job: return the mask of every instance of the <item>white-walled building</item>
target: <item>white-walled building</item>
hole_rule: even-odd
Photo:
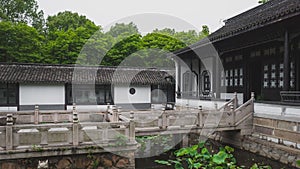
[[[16,64],[0,63],[0,111],[4,111],[33,110],[35,105],[38,105],[41,110],[61,110],[72,109],[73,103],[76,103],[78,109],[93,110],[100,110],[106,107],[107,104],[113,104],[120,106],[124,109],[149,109],[152,104],[159,104],[169,102],[174,102],[175,97],[173,85],[174,81],[171,75],[170,71],[162,71],[154,69],[145,69],[122,67],[115,67],[64,65],[23,64]]]

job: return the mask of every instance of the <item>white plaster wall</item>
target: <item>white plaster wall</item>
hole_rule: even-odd
[[[126,86],[114,86],[114,102],[115,104],[119,104],[138,103],[151,103],[151,86],[130,86],[132,87]],[[136,92],[133,96],[129,93],[129,89],[131,88],[135,88]]]
[[[17,107],[0,107],[0,112],[16,112],[17,111]]]
[[[234,98],[234,93],[221,93],[220,96],[221,99],[229,100],[233,98]],[[237,93],[238,103],[239,104],[243,104],[244,102],[243,98],[244,94],[242,93]]]
[[[182,93],[184,86],[183,88],[184,83],[183,80],[184,82],[183,75],[185,73],[187,72],[185,71],[190,71],[189,67],[186,66],[188,65],[183,64],[185,65],[181,65],[180,67],[181,71],[181,77],[180,75],[181,79],[181,84],[180,85],[181,91]]]
[[[79,111],[93,111],[102,112],[106,112],[108,108],[108,106],[106,105],[76,105],[76,110]],[[73,106],[72,105],[68,105],[67,108],[67,110],[73,110]]]
[[[294,106],[287,106],[283,105],[269,104],[260,103],[256,103],[255,102],[254,107],[255,114],[266,114],[270,115],[285,116],[294,116],[298,118],[299,117],[300,107]]]
[[[65,86],[63,85],[51,85],[33,84],[21,84],[20,87],[20,105],[36,105],[34,104],[44,105],[65,104]]]
[[[178,106],[182,106],[184,107],[188,105],[190,107],[198,108],[200,105],[205,110],[215,109],[215,105],[216,103],[218,107],[222,107],[222,106],[227,103],[224,101],[211,101],[201,100],[185,99],[177,99],[176,101],[176,105]]]

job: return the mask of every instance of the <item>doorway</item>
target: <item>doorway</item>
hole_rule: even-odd
[[[257,100],[259,100],[263,99],[262,92],[262,72],[262,66],[261,62],[260,62],[256,60],[252,60],[254,61],[250,61],[248,67],[248,71],[247,71],[249,76],[248,77],[248,82],[246,81],[248,88],[247,97],[246,95],[247,100],[249,100],[251,96],[251,92],[254,92],[256,101]]]

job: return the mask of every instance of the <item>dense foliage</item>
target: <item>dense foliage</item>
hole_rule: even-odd
[[[257,3],[263,4],[269,1],[270,0],[259,0],[259,2]]]
[[[14,62],[37,63],[72,64],[78,63],[88,65],[104,65],[117,66],[125,60],[134,61],[134,65],[128,65],[131,66],[164,67],[173,64],[165,57],[167,52],[174,51],[196,42],[208,35],[209,31],[207,26],[203,26],[203,30],[199,33],[193,30],[184,32],[176,32],[175,30],[167,28],[162,30],[155,30],[151,33],[142,36],[137,27],[134,23],[118,23],[112,26],[108,32],[103,32],[102,28],[84,16],[74,12],[66,11],[48,17],[45,21],[43,11],[38,9],[38,3],[34,0],[29,0],[25,1],[17,0],[0,0],[0,57],[0,62]]]
[[[38,10],[38,5],[36,1],[34,0],[0,0],[0,20],[3,21],[9,21],[15,23],[23,23],[31,25],[35,28],[41,31],[44,25],[44,14],[42,10]]]
[[[184,168],[193,169],[241,169],[246,167],[237,165],[237,162],[235,158],[232,153],[235,152],[233,148],[228,146],[222,147],[218,150],[220,151],[215,152],[207,146],[205,142],[200,142],[199,144],[191,146],[192,147],[182,148],[174,152],[176,159],[171,159],[167,161],[163,160],[157,160],[154,162],[164,165],[170,166],[174,166],[175,169],[186,169]],[[269,166],[263,166],[256,164],[255,164],[249,169],[271,169],[271,167]]]

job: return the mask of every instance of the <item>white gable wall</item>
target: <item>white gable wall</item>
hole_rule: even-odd
[[[115,86],[114,89],[114,100],[115,104],[126,104],[143,103],[151,103],[151,86]],[[137,92],[133,95],[132,96],[129,92],[130,88],[134,88],[136,91]]]
[[[64,105],[65,103],[65,87],[62,83],[62,85],[57,85],[29,84],[20,84],[20,92],[19,90],[20,96],[20,105]]]

